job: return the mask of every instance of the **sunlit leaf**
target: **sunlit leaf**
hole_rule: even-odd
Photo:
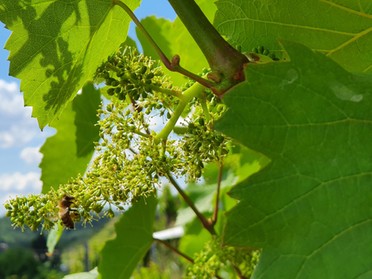
[[[91,80],[98,65],[119,47],[120,43],[125,41],[129,25],[130,19],[124,11],[110,0],[101,1],[97,0],[71,1],[63,0],[52,1],[36,0],[23,1],[16,0],[4,0],[0,5],[0,18],[13,33],[5,46],[10,52],[10,75],[21,79],[21,89],[24,93],[25,106],[33,106],[33,116],[37,118],[41,128],[57,119],[63,109],[87,80]],[[139,5],[140,0],[129,0],[125,2],[133,9]]]
[[[43,193],[47,192],[52,186],[57,187],[61,184],[65,183],[71,178],[84,173],[93,154],[94,148],[94,142],[98,141],[99,128],[96,124],[98,120],[97,112],[100,102],[100,95],[99,91],[95,89],[91,83],[83,87],[82,94],[78,95],[67,107],[59,119],[55,121],[53,126],[58,132],[46,140],[46,141],[39,151],[43,154],[43,158],[40,167],[42,171],[41,179],[43,182]]]
[[[125,279],[130,277],[133,271],[136,267],[138,263],[145,255],[152,243],[153,225],[157,201],[155,197],[150,197],[145,200],[141,200],[135,203],[122,217],[116,225],[116,238],[107,242],[101,253],[101,260],[98,269],[102,279],[109,278]]]
[[[57,223],[49,232],[48,234],[47,241],[48,254],[51,255],[54,253],[55,248],[61,237],[63,233],[64,229],[63,225],[61,223]]]

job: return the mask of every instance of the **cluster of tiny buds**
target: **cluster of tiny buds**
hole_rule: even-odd
[[[123,46],[115,53],[107,58],[109,59],[101,65],[97,70],[95,76],[97,80],[103,79],[103,80],[107,86],[107,94],[111,96],[115,95],[120,100],[125,100],[128,95],[130,100],[135,101],[142,99],[146,99],[147,95],[152,93],[152,90],[163,86],[163,73],[157,62],[156,62],[148,57],[138,53],[137,50],[128,46]]]
[[[202,250],[194,255],[194,263],[189,266],[186,271],[187,278],[215,278],[221,270],[239,270],[240,275],[245,276],[242,278],[250,278],[257,263],[259,258],[260,252],[259,250],[246,249],[242,249],[235,247],[223,245],[220,239],[216,237],[207,242]]]
[[[106,216],[111,218],[115,215],[114,211],[123,210],[129,206],[130,202],[133,202],[141,196],[148,196],[156,193],[151,186],[150,192],[145,189],[135,197],[129,190],[124,187],[117,187],[112,183],[116,180],[106,181],[108,184],[103,184],[107,178],[102,176],[97,169],[90,171],[86,177],[78,177],[68,183],[62,185],[56,190],[52,189],[45,194],[33,195],[11,199],[4,204],[7,211],[7,215],[15,227],[19,227],[23,230],[26,225],[32,230],[42,229],[49,230],[59,221],[66,229],[74,229],[74,222],[81,221],[85,224]]]
[[[181,147],[185,157],[193,171],[189,171],[190,178],[194,180],[201,177],[204,168],[204,164],[215,161],[220,161],[228,153],[226,137],[212,129],[203,117],[199,117],[197,120],[188,124],[188,129],[181,142]]]

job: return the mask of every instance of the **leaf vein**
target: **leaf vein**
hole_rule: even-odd
[[[372,27],[369,28],[357,34],[348,40],[341,44],[337,47],[329,51],[326,55],[329,56],[342,49],[347,46],[366,35],[372,31]]]
[[[342,10],[346,11],[350,13],[355,14],[359,16],[368,18],[372,19],[372,15],[366,14],[367,13],[357,11],[347,7],[341,5],[330,1],[328,0],[319,0],[322,2],[329,5]]]
[[[322,244],[319,248],[314,250],[311,254],[307,255],[306,258],[309,259],[319,252],[328,245],[334,241],[338,238],[356,228],[356,227],[365,225],[372,222],[371,218],[366,220],[363,220],[354,224],[353,224],[348,227],[343,229],[334,235]],[[300,278],[301,276],[302,271],[304,268],[306,261],[304,261],[301,265],[301,266],[298,273],[297,274],[296,278]]]

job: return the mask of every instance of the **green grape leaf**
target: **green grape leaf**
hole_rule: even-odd
[[[56,246],[60,239],[62,235],[64,230],[64,226],[59,222],[58,223],[54,225],[54,226],[49,232],[47,238],[47,242],[48,254],[52,255],[54,252]]]
[[[100,95],[99,90],[95,89],[92,83],[87,83],[83,88],[81,93],[71,102],[67,106],[60,118],[54,122],[53,128],[57,129],[57,133],[46,140],[46,141],[39,151],[43,154],[43,158],[39,166],[42,171],[41,179],[43,182],[43,193],[49,192],[50,187],[57,187],[61,184],[65,183],[72,177],[76,177],[79,173],[83,175],[94,152],[94,142],[98,141],[99,137],[99,127],[96,125],[99,119],[97,113],[100,103]]]
[[[246,69],[247,81],[237,86],[223,98],[229,109],[217,126],[218,129],[246,146],[262,152],[272,160],[268,166],[231,190],[231,196],[241,201],[229,213],[223,241],[232,245],[264,248],[253,278],[305,278],[366,278],[371,275],[372,235],[371,187],[372,175],[372,80],[368,77],[349,73],[332,60],[301,45],[287,42],[284,46],[290,57],[290,62],[249,65]]]
[[[150,16],[140,21],[145,27],[165,54],[170,59],[176,54],[180,55],[181,61],[181,66],[190,71],[196,73],[200,73],[203,69],[209,67],[207,61],[198,46],[189,33],[179,18],[172,22],[162,18],[157,18],[154,16]],[[160,59],[154,49],[143,35],[137,27],[136,32],[137,36],[142,46],[144,54],[153,58],[154,59]],[[209,20],[212,22],[216,7],[214,3],[208,0],[196,1]],[[174,84],[180,86],[186,83],[187,79],[179,73],[169,71],[164,67],[166,74],[171,77]]]
[[[156,197],[151,196],[145,200],[141,200],[134,203],[130,209],[126,212],[124,214],[115,226],[116,234],[116,238],[107,242],[101,253],[101,260],[98,269],[102,279],[109,278],[125,279],[130,277],[133,271],[136,267],[139,261],[143,258],[153,242],[152,233],[153,235],[153,224],[155,216],[157,201]]]
[[[59,0],[55,1],[33,0],[25,1],[3,0],[0,6],[0,18],[12,33],[6,45],[6,49],[10,50],[10,75],[21,79],[21,90],[24,94],[25,105],[33,107],[33,116],[37,118],[41,128],[58,118],[63,109],[87,80],[91,80],[97,67],[109,55],[116,50],[125,39],[129,27],[130,17],[118,6],[114,5],[112,0],[89,0],[77,1]],[[133,9],[139,5],[139,0],[129,0],[125,3]]]
[[[229,38],[233,44],[240,45],[244,51],[251,51],[251,49],[262,45],[271,50],[277,51],[281,49],[277,39],[282,39],[299,42],[311,48],[322,52],[350,71],[357,72],[367,72],[372,73],[372,52],[370,51],[372,43],[372,5],[370,1],[328,0],[316,1],[312,0],[296,1],[291,0],[275,1],[269,0],[253,1],[231,0],[219,0],[215,3],[218,7],[214,24],[221,33]]]

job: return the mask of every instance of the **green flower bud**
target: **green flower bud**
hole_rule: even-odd
[[[115,94],[115,88],[108,88],[107,90],[107,94],[111,96]]]

